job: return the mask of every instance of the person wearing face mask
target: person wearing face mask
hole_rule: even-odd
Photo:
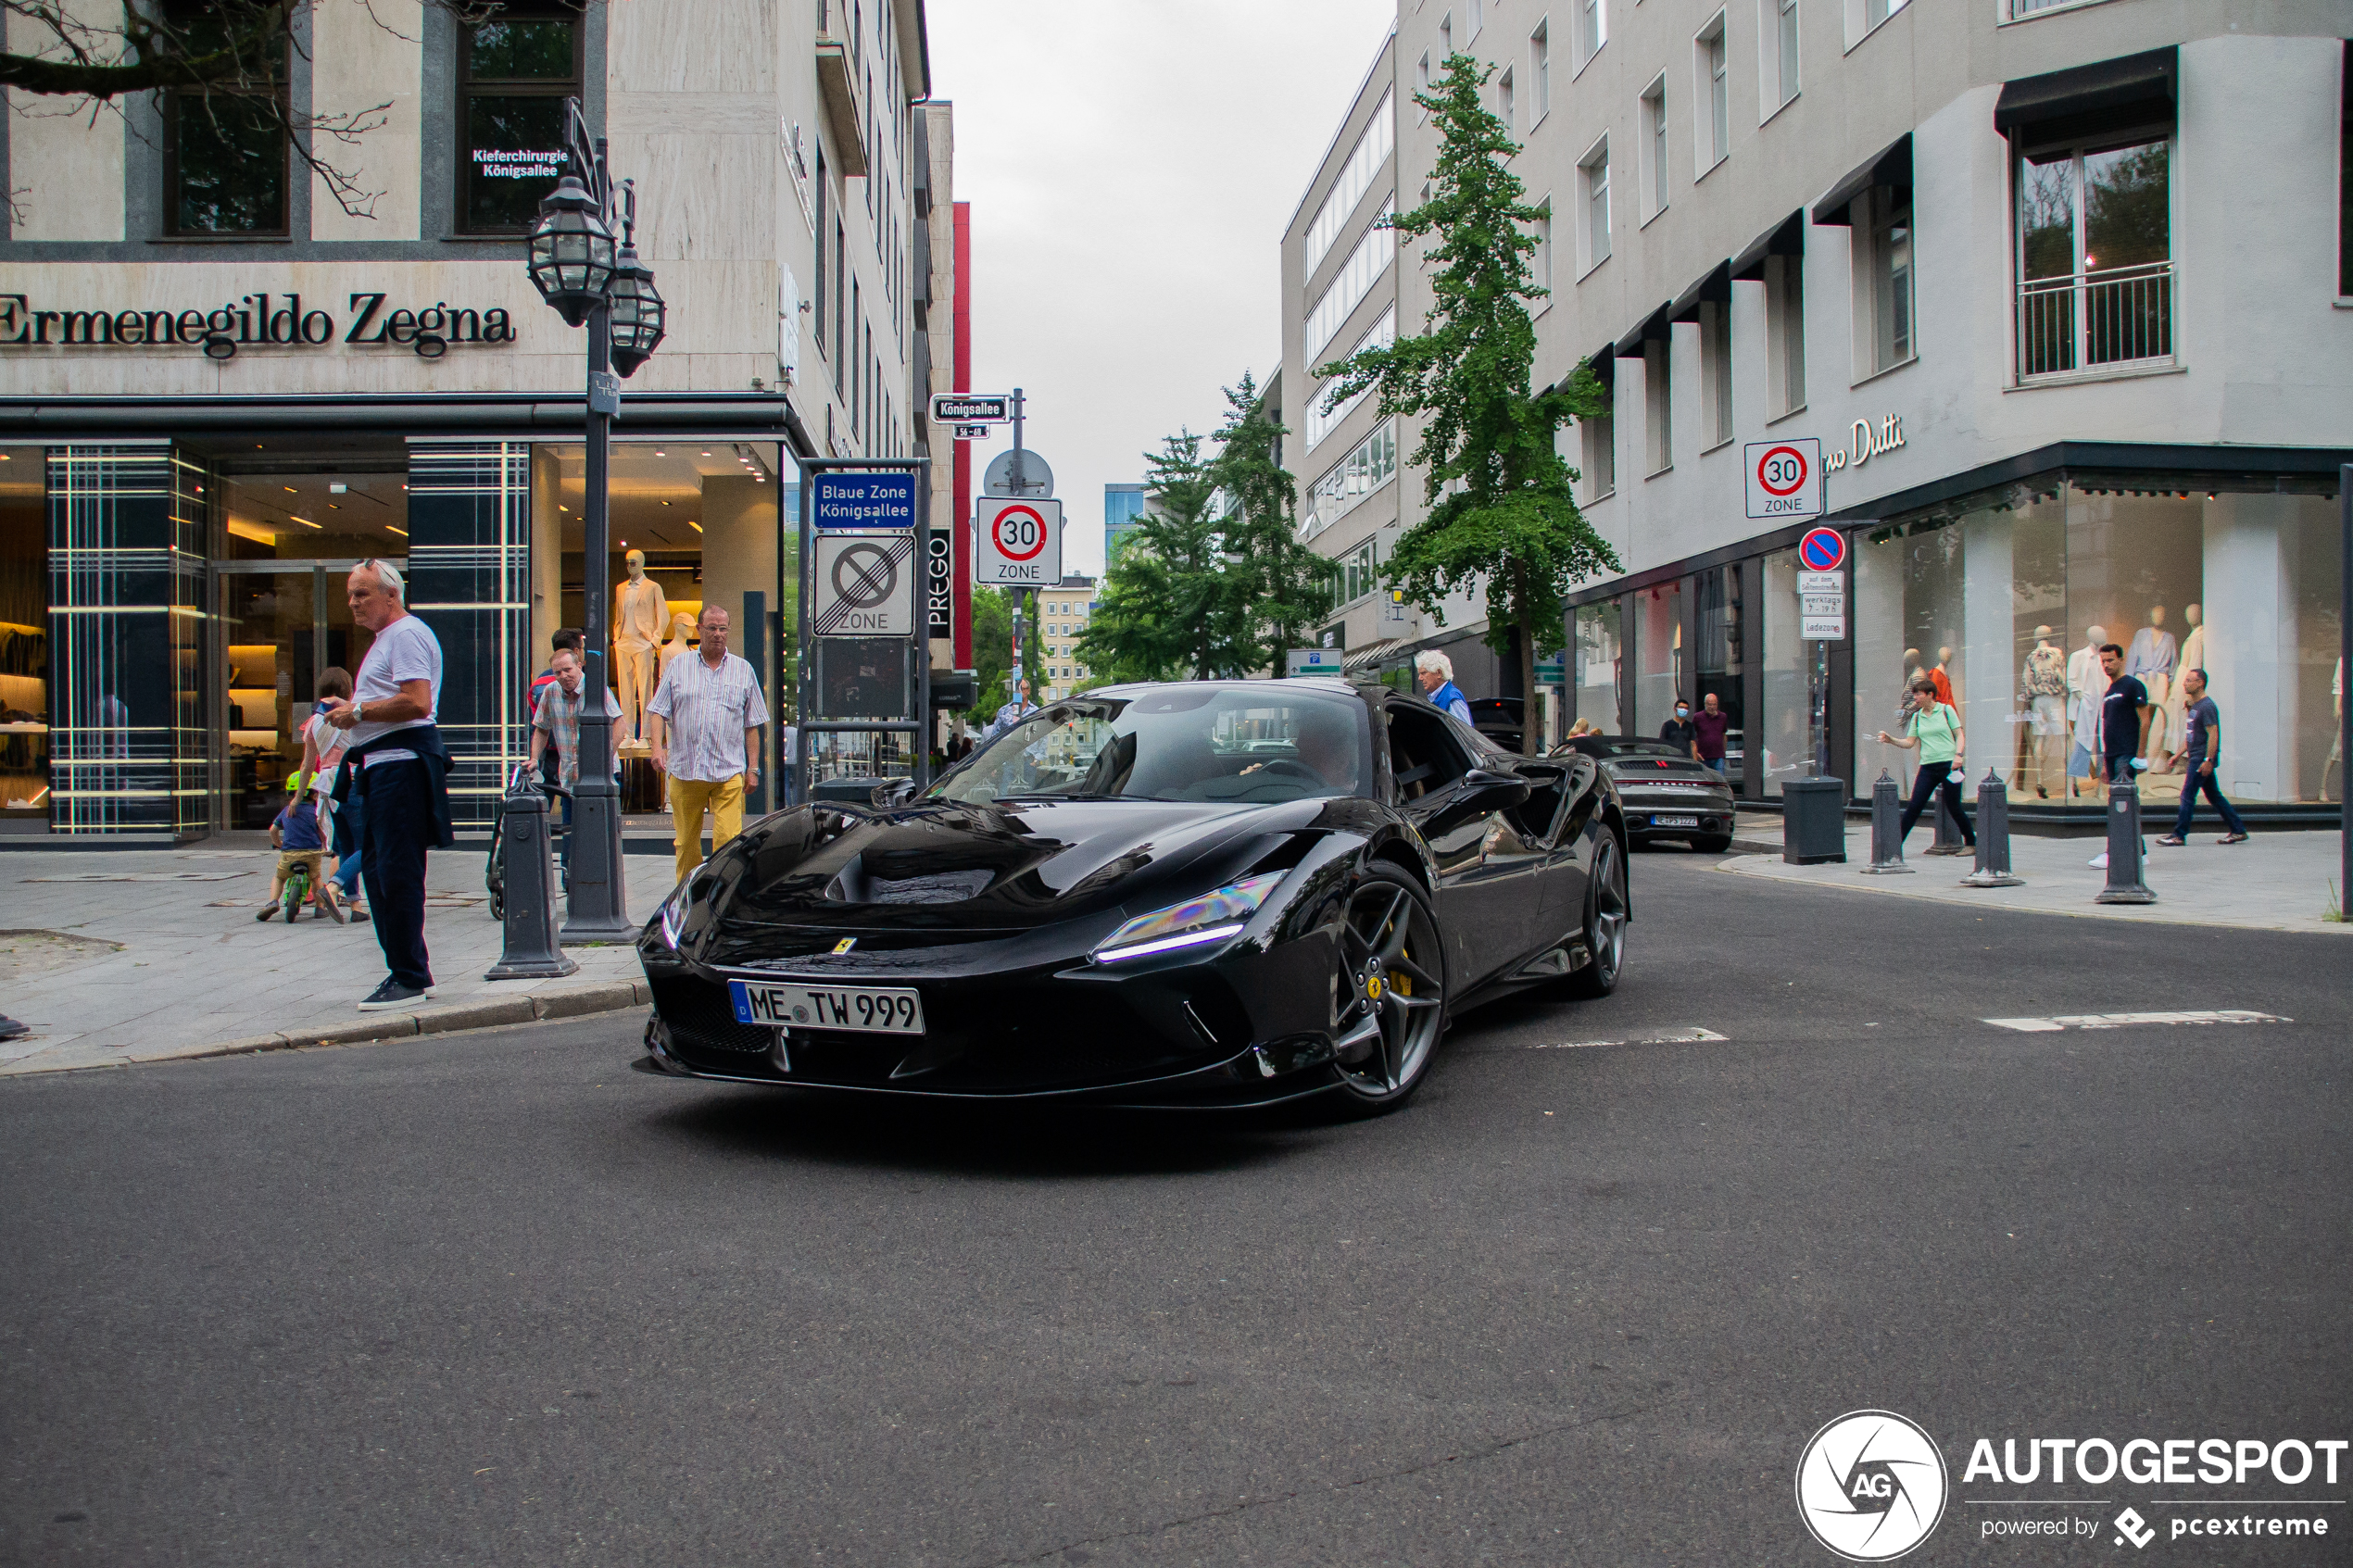
[[[1694,760],[1700,760],[1697,746],[1698,729],[1692,721],[1690,704],[1680,697],[1675,705],[1675,717],[1662,725],[1658,737]]]

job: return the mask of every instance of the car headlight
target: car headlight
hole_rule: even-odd
[[[1228,940],[1240,933],[1266,896],[1283,880],[1283,872],[1253,876],[1164,909],[1129,920],[1095,948],[1091,956],[1099,962],[1114,962]]]
[[[688,891],[692,878],[681,881],[660,907],[657,912],[659,928],[665,945],[673,950],[678,949],[688,902]]]

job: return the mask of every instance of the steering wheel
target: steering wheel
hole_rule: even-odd
[[[1322,774],[1311,767],[1293,759],[1277,758],[1259,764],[1256,768],[1247,771],[1252,776],[1278,774],[1298,779],[1316,786],[1322,786],[1327,783]]]

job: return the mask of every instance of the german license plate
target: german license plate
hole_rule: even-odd
[[[1669,815],[1654,815],[1651,820],[1654,828],[1681,828],[1695,829],[1700,826],[1700,820],[1695,816]]]
[[[733,979],[728,985],[736,1022],[754,1025],[921,1035],[925,1028],[919,994],[914,989],[857,986],[832,986],[784,982],[761,982]]]

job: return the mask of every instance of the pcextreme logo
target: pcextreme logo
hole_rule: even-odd
[[[1940,1450],[1923,1429],[1905,1417],[1886,1411],[1862,1410],[1840,1416],[1818,1430],[1803,1450],[1796,1475],[1797,1506],[1809,1532],[1829,1550],[1853,1562],[1881,1562],[1902,1557],[1925,1540],[1940,1522],[1947,1501],[1947,1474]]]

